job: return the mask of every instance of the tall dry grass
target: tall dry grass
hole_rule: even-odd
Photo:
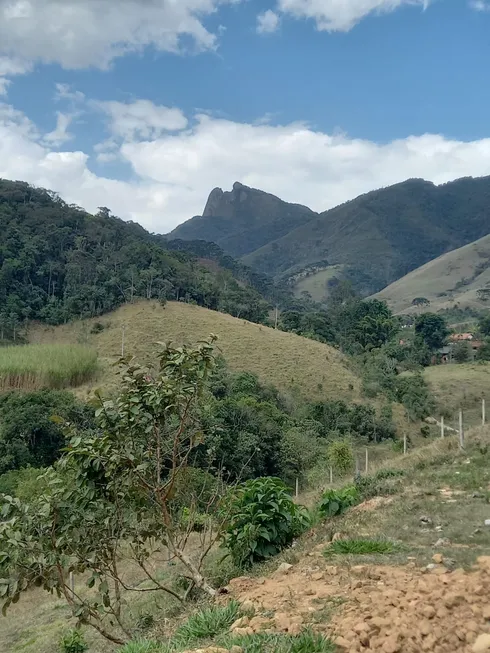
[[[26,390],[36,390],[44,388],[59,389],[80,385],[93,377],[97,369],[97,351],[81,345],[32,344],[23,346],[12,346],[0,348],[0,391],[15,389]]]

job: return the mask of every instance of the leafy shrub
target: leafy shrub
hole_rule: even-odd
[[[354,486],[348,486],[339,490],[326,490],[323,494],[318,509],[321,516],[327,518],[340,515],[346,511],[350,507],[356,504],[359,499],[359,494],[358,489]]]
[[[60,643],[60,651],[63,653],[84,653],[88,650],[88,646],[86,643],[80,630],[76,629],[73,629],[68,632],[62,636]]]
[[[235,564],[241,567],[246,567],[276,555],[306,529],[311,522],[307,509],[295,504],[286,485],[278,478],[266,477],[248,481],[235,489],[224,507],[228,514],[222,542],[229,551]]]
[[[398,493],[401,484],[399,477],[403,475],[403,471],[399,470],[394,470],[387,469],[380,470],[373,475],[367,475],[359,477],[356,481],[356,488],[361,499],[366,500],[378,496],[387,496]]]
[[[31,467],[27,467],[19,470],[11,470],[0,476],[0,493],[14,496],[27,503],[40,496],[47,489],[48,485],[47,481],[43,476],[45,469],[38,469]]]
[[[366,555],[375,554],[390,554],[395,552],[400,549],[396,544],[388,540],[376,539],[371,539],[354,538],[350,539],[339,539],[334,542],[323,552],[326,557],[337,554]]]
[[[180,524],[181,528],[185,531],[190,531],[194,532],[201,533],[205,530],[206,526],[210,521],[210,517],[208,515],[200,513],[186,507],[182,509],[180,520]]]
[[[346,439],[335,439],[328,445],[327,452],[327,458],[329,463],[335,471],[342,475],[346,474],[348,471],[352,470],[354,463],[354,455],[351,443]]]
[[[193,467],[188,467],[181,470],[177,476],[174,487],[173,496],[171,506],[173,511],[178,511],[186,508],[193,512],[208,513],[215,507],[220,495],[220,489],[218,485],[218,480],[210,473],[201,469]]]
[[[98,322],[98,321],[94,323],[90,331],[91,334],[97,334],[101,332],[105,329],[105,325],[101,322]]]

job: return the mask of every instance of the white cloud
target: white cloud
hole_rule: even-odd
[[[318,30],[337,31],[348,31],[369,14],[376,13],[390,12],[404,5],[416,5],[426,8],[431,0],[277,0],[277,9],[296,18],[308,18],[315,19]]]
[[[131,51],[137,51],[147,46],[163,51],[179,51],[181,47],[181,36],[190,36],[198,50],[213,49],[216,44],[216,36],[205,28],[202,20],[222,5],[235,0],[0,0],[0,52],[18,57],[27,61],[57,62],[66,68],[107,67],[113,59]]]
[[[55,85],[56,91],[54,98],[56,101],[67,100],[73,104],[77,104],[85,102],[85,95],[81,92],[73,89],[69,84],[58,83]]]
[[[56,127],[53,131],[46,134],[43,139],[46,144],[58,147],[73,138],[73,135],[68,132],[68,129],[73,119],[73,115],[57,112],[57,118]]]
[[[110,120],[110,128],[113,135],[127,140],[140,139],[149,139],[158,137],[167,131],[174,131],[184,129],[187,125],[187,119],[180,109],[157,105],[147,100],[137,100],[130,103],[123,103],[114,101],[93,103],[108,115]]]
[[[89,168],[89,154],[79,151],[56,152],[51,149],[35,127],[22,113],[7,105],[0,105],[0,177],[24,180],[59,192],[63,198],[93,211],[99,206],[108,206],[116,215],[139,222],[152,231],[166,232],[190,217],[201,213],[210,190],[218,185],[227,190],[236,180],[275,194],[286,200],[305,204],[318,211],[327,209],[367,191],[419,176],[439,184],[463,176],[490,175],[490,139],[468,142],[447,139],[440,135],[413,136],[383,144],[315,131],[303,123],[282,125],[238,123],[203,115],[196,116],[192,126],[183,131],[163,134],[154,140],[143,142],[128,141],[119,146],[113,139],[99,147],[99,154],[118,155],[131,166],[133,173],[131,180],[123,181],[96,175]]]
[[[484,0],[471,0],[469,3],[470,7],[476,11],[481,12],[485,12],[490,11],[490,3]]]
[[[9,78],[11,76],[23,74],[31,70],[31,66],[26,62],[14,57],[0,56],[0,95],[6,95],[7,89],[11,82]],[[0,45],[0,51],[1,49],[1,43]]]
[[[279,17],[274,11],[268,10],[257,16],[257,32],[261,34],[267,33],[271,33],[275,32],[278,28],[279,24]]]

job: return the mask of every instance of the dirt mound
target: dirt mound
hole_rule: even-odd
[[[329,565],[317,548],[304,562],[294,566],[284,565],[269,578],[235,578],[229,585],[229,592],[240,601],[255,607],[257,617],[237,625],[236,629],[245,633],[267,630],[295,633],[308,626],[331,637],[343,652],[350,653],[372,652],[383,653],[418,653],[425,650],[434,653],[473,653],[490,651],[490,556],[479,558],[474,571],[469,572],[459,569],[452,572],[441,564],[429,570],[416,569],[410,564],[404,567],[372,566],[341,567]]]

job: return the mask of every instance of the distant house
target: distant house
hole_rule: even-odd
[[[453,362],[452,353],[452,345],[448,345],[438,350],[436,354],[432,357],[432,361],[431,361],[433,365],[440,364],[445,364]]]
[[[445,364],[454,362],[453,354],[454,346],[459,342],[468,342],[470,353],[470,360],[475,360],[478,350],[485,344],[481,341],[475,340],[473,334],[454,334],[450,336],[448,345],[438,350],[432,359],[432,364]]]

